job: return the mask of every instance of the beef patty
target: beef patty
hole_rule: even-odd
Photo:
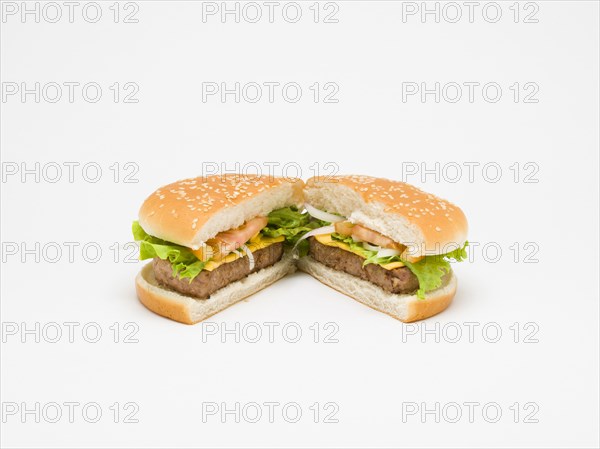
[[[226,263],[211,271],[203,271],[190,282],[189,279],[180,279],[173,275],[171,263],[167,260],[163,260],[159,258],[154,258],[153,265],[155,277],[160,285],[169,288],[185,295],[195,297],[201,299],[206,299],[214,292],[231,283],[239,280],[250,274],[272,265],[281,259],[283,252],[283,243],[279,242],[257,251],[253,253],[255,264],[253,270],[249,270],[249,265],[248,256],[240,258],[232,262]]]
[[[342,271],[375,284],[389,293],[399,294],[412,293],[419,289],[419,282],[415,275],[406,267],[402,267],[388,270],[376,264],[369,264],[363,267],[364,258],[345,250],[335,247],[324,245],[320,243],[312,236],[309,240],[309,255],[315,260],[335,270]]]

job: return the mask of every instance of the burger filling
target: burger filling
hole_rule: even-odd
[[[157,238],[146,233],[137,221],[132,224],[133,237],[140,244],[140,260],[154,259],[153,264],[156,279],[162,285],[187,295],[203,299],[207,298],[215,291],[252,273],[273,265],[282,258],[284,246],[296,247],[302,256],[308,252],[308,241],[299,241],[304,234],[323,225],[321,221],[313,219],[307,213],[300,213],[295,207],[287,207],[273,211],[266,217],[255,217],[238,228],[219,233],[200,248],[196,250]]]
[[[409,293],[413,293],[419,289],[419,282],[415,275],[406,267],[399,263],[388,264],[388,268],[384,268],[382,265],[374,264],[364,265],[364,258],[351,251],[342,248],[338,246],[332,246],[320,242],[325,240],[331,241],[330,236],[319,236],[309,238],[310,245],[309,254],[315,260],[338,271],[342,271],[375,284],[389,293],[402,294]]]
[[[227,263],[222,264],[212,270],[202,270],[191,282],[173,275],[170,261],[154,258],[153,263],[155,279],[162,285],[177,291],[183,294],[201,299],[206,299],[213,293],[231,283],[242,279],[250,274],[272,265],[279,261],[283,254],[283,243],[279,242],[253,252],[254,265],[251,269],[246,256]]]
[[[450,261],[460,262],[466,259],[466,242],[463,247],[440,255],[414,257],[406,246],[362,225],[350,222],[345,218],[305,205],[308,212],[302,213],[292,206],[273,211],[266,217],[255,217],[238,228],[219,233],[200,248],[196,250],[157,238],[146,233],[136,220],[132,227],[134,239],[140,243],[140,260],[153,259],[155,276],[160,284],[190,296],[205,299],[217,290],[250,274],[275,264],[281,259],[285,247],[291,248],[298,257],[309,255],[320,263],[370,282],[391,293],[416,293],[419,298],[425,298],[425,294],[442,286],[450,276]]]
[[[424,299],[426,293],[444,285],[450,274],[450,261],[461,262],[467,257],[466,251],[468,241],[461,247],[444,254],[418,257],[411,255],[408,247],[362,225],[349,222],[344,218],[324,212],[307,205],[309,213],[319,219],[328,219],[332,221],[321,228],[312,231],[303,236],[310,241],[309,254],[313,259],[336,270],[345,272],[370,282],[391,293],[416,293],[419,298]]]

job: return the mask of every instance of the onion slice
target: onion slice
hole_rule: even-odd
[[[254,269],[255,265],[255,261],[254,256],[251,251],[246,245],[241,245],[240,250],[244,252],[248,257],[249,263],[249,268],[251,272]]]
[[[310,231],[303,235],[296,243],[292,251],[295,251],[299,243],[303,240],[316,235],[329,234],[335,232],[335,229],[333,225],[329,225],[329,226],[320,227]]]
[[[382,247],[372,245],[366,242],[363,242],[363,248],[364,246],[367,250],[379,252],[384,248],[380,248]]]
[[[401,254],[402,253],[398,250],[386,248],[383,248],[378,251],[377,256],[378,257],[386,257],[397,256]]]
[[[338,222],[345,221],[345,218],[338,215],[333,214],[325,212],[315,208],[309,204],[305,204],[304,206],[309,214],[313,217],[326,222],[334,223]]]

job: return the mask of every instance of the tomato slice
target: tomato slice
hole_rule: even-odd
[[[408,248],[404,245],[400,244],[385,236],[377,232],[360,225],[356,225],[349,222],[339,222],[335,224],[335,231],[340,234],[351,236],[355,239],[361,241],[365,241],[373,245],[384,248],[388,248],[402,251],[401,258],[409,262],[417,262],[423,258],[423,256],[413,256],[408,254]]]
[[[268,222],[268,217],[260,216],[248,221],[238,228],[222,232],[206,242],[209,248],[201,248],[193,253],[201,260],[206,260],[210,259],[215,261],[219,261],[235,250],[242,246],[264,228]]]
[[[405,249],[404,245],[395,242],[391,239],[377,232],[367,228],[360,225],[354,225],[352,228],[352,232],[351,236],[359,240],[365,241],[373,245],[402,251]]]
[[[346,221],[344,222],[338,222],[334,223],[335,231],[340,234],[349,236],[352,235],[352,230],[354,226],[354,224],[350,222]]]

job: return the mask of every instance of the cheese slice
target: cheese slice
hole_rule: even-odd
[[[282,236],[278,237],[268,237],[258,233],[247,243],[247,245],[251,252],[255,252],[261,249],[263,249],[275,243],[282,242],[286,239]],[[245,256],[242,251],[241,254],[237,253],[231,253],[221,260],[217,262],[218,261],[208,261],[205,266],[203,270],[212,271],[222,265],[236,260],[241,257]]]
[[[392,270],[396,268],[404,267],[405,265],[404,263],[397,261],[398,262],[393,262],[386,264],[380,264],[381,267],[388,270]]]
[[[324,234],[322,235],[316,235],[315,239],[320,243],[327,246],[336,247],[348,251],[361,257],[366,259],[364,255],[360,251],[352,249],[347,243],[333,239],[331,234]],[[381,264],[379,265],[385,269],[390,270],[397,268],[403,267],[405,265],[401,262],[393,262],[386,264]]]

